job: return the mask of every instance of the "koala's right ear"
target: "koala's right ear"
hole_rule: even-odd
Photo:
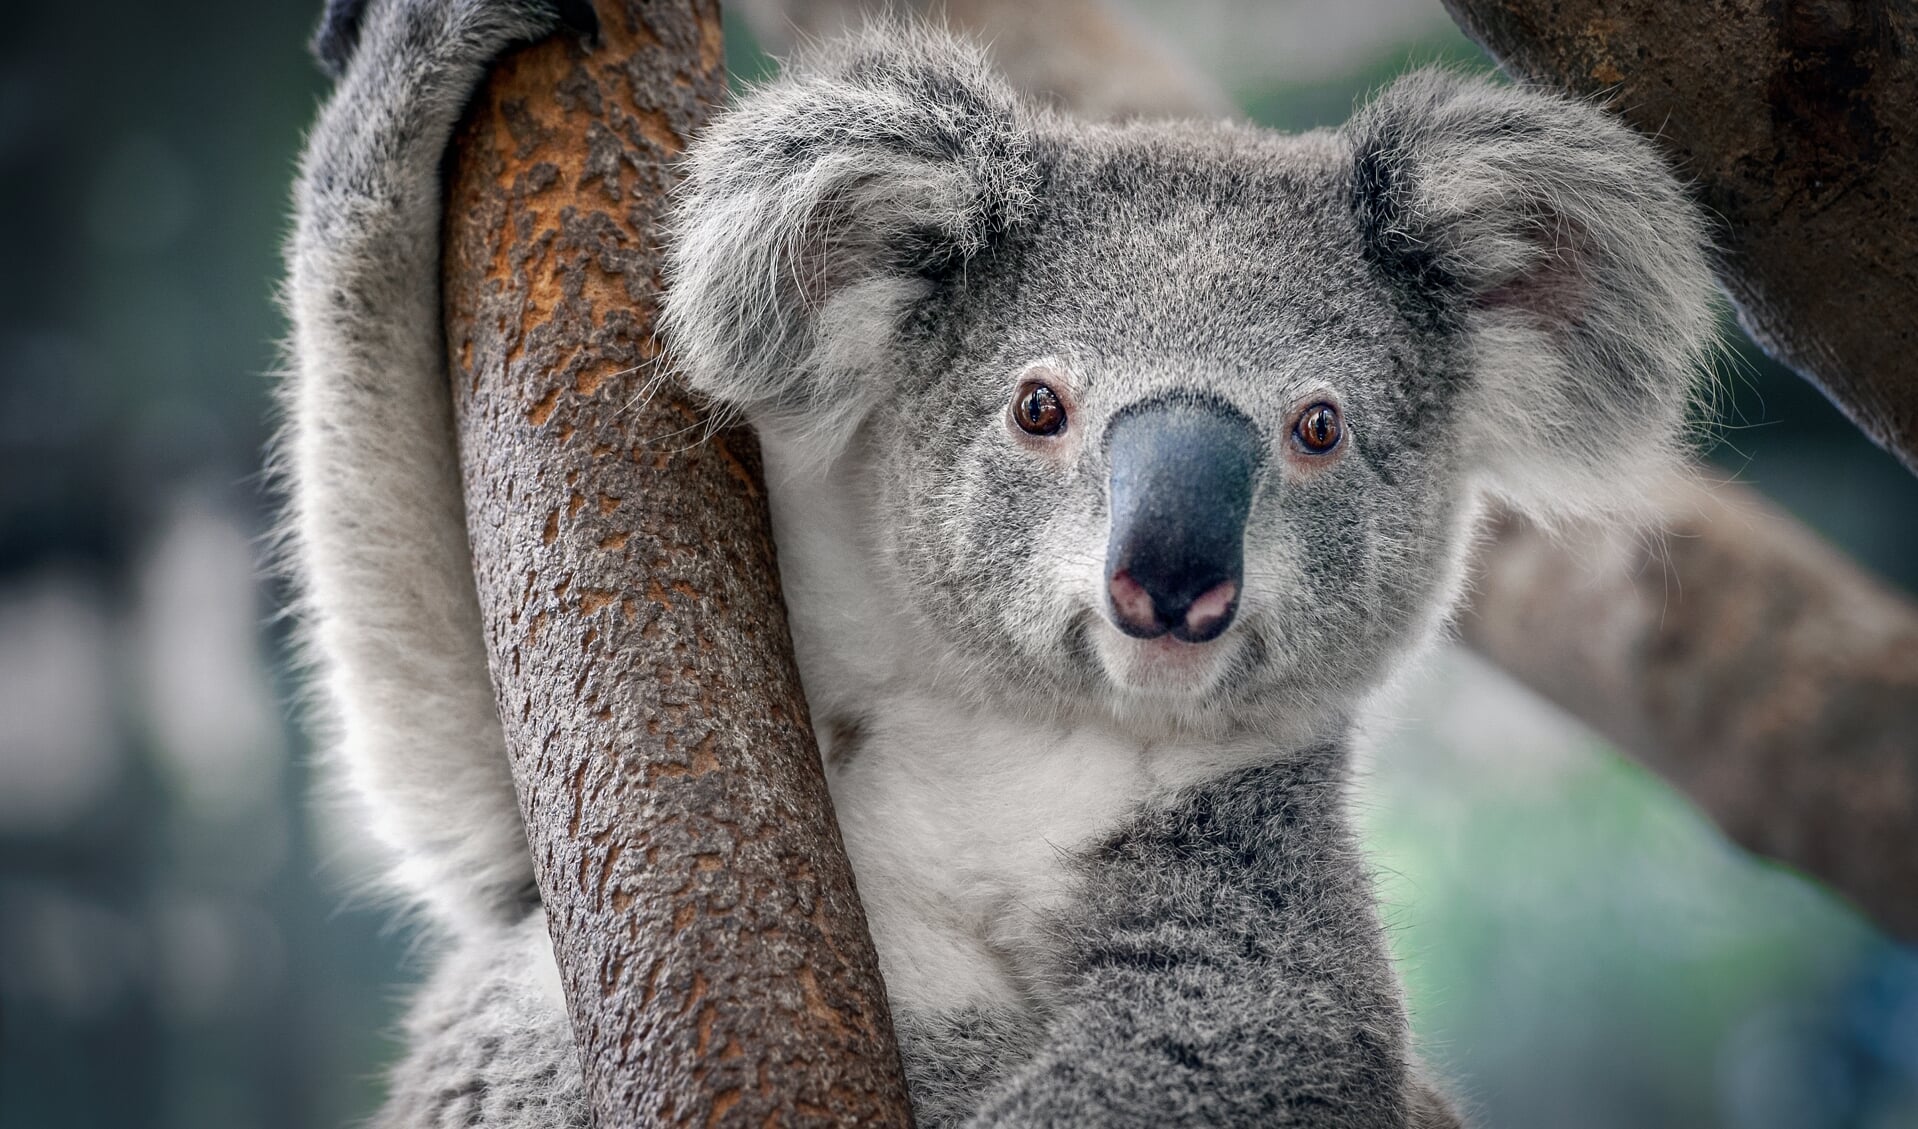
[[[1596,105],[1550,92],[1428,70],[1397,80],[1346,127],[1354,149],[1353,201],[1369,260],[1427,316],[1458,331],[1469,378],[1458,391],[1457,418],[1485,485],[1539,516],[1631,510],[1680,464],[1685,417],[1709,372],[1718,310],[1702,218],[1653,146]]]
[[[935,33],[880,26],[820,57],[798,60],[780,79],[751,93],[713,125],[689,151],[687,180],[675,209],[662,328],[691,386],[783,435],[807,438],[823,456],[836,451],[864,417],[871,382],[892,369],[902,320],[943,279],[983,250],[1030,208],[1036,175],[1025,111],[975,48]]]

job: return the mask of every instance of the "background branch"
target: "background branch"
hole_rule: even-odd
[[[446,319],[474,558],[493,676],[517,788],[596,1120],[603,1127],[661,1124],[908,1125],[911,1119],[877,967],[827,793],[794,665],[779,591],[756,442],[742,429],[710,435],[699,408],[671,381],[650,336],[661,279],[656,226],[673,178],[668,164],[725,90],[718,9],[710,0],[601,0],[599,41],[588,51],[570,34],[521,50],[496,67],[455,141],[445,258]]]
[[[1119,8],[1103,0],[901,0],[891,3],[862,0],[740,0],[738,6],[761,45],[773,55],[787,55],[806,39],[825,39],[887,9],[970,33],[987,44],[994,64],[1029,98],[1052,103],[1080,116],[1100,119],[1142,115],[1220,117],[1233,113],[1233,103],[1221,87],[1183,58],[1160,47]]]
[[[1918,937],[1918,626],[1918,607],[1862,572],[1805,528],[1744,487],[1675,483],[1659,504],[1662,521],[1657,533],[1610,529],[1568,530],[1550,537],[1511,515],[1499,518],[1477,572],[1477,597],[1460,624],[1468,643],[1672,781],[1743,846],[1821,877],[1902,938]]]

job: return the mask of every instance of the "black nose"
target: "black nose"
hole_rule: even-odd
[[[1233,620],[1242,588],[1244,530],[1261,451],[1257,430],[1241,413],[1219,402],[1163,400],[1136,405],[1117,416],[1107,432],[1111,516],[1106,569],[1108,610],[1115,625],[1131,636],[1150,638],[1171,632],[1175,638],[1195,643],[1217,638]]]

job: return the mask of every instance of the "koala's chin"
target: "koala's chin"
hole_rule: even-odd
[[[1167,634],[1152,638],[1136,638],[1124,633],[1103,617],[1096,617],[1090,635],[1096,656],[1114,691],[1130,704],[1149,709],[1155,704],[1166,706],[1188,706],[1212,697],[1224,681],[1243,645],[1241,634],[1229,630],[1220,637],[1201,643],[1186,642]]]

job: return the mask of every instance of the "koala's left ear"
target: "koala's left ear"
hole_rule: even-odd
[[[789,66],[781,78],[752,92],[708,130],[688,153],[688,178],[675,211],[662,326],[690,384],[776,433],[806,439],[813,455],[831,455],[883,390],[875,383],[896,373],[900,329],[917,306],[1023,216],[1032,201],[1036,176],[1025,112],[1008,87],[990,72],[980,49],[933,31],[882,25]]]
[[[1437,72],[1421,72],[1396,82],[1346,127],[1355,152],[1353,197],[1368,256],[1419,318],[1461,335],[1466,375],[1455,401],[1460,431],[1490,488],[1537,512],[1628,509],[1635,487],[1669,471],[1680,453],[1684,419],[1708,373],[1718,309],[1703,224],[1678,183],[1648,142],[1594,106],[1563,96]]]

